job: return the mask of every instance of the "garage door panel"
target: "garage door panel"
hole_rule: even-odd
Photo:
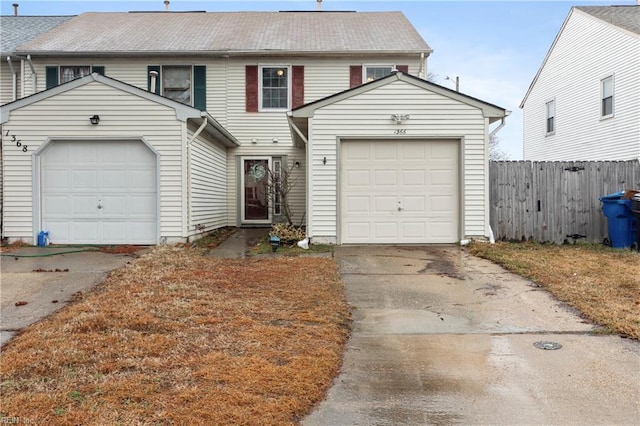
[[[130,179],[125,168],[118,169],[103,169],[101,173],[101,181],[102,183],[101,188],[103,191],[107,191],[111,190],[120,191],[124,188],[128,189],[129,185],[128,183]]]
[[[129,208],[129,215],[135,218],[144,217],[148,217],[154,214],[156,209],[155,200],[155,196],[151,194],[149,195],[131,195],[128,202]]]
[[[129,173],[131,177],[129,187],[132,190],[144,190],[148,191],[148,188],[153,187],[156,181],[156,173],[155,168],[151,169],[146,169],[148,170],[140,169],[133,170]]]
[[[43,198],[43,204],[46,208],[50,215],[55,216],[65,216],[70,214],[71,209],[70,198],[68,195],[61,195],[49,195]]]
[[[341,187],[341,243],[450,243],[458,241],[459,225],[459,190],[458,141],[420,141],[392,140],[388,141],[344,141],[341,145],[341,168],[342,172]],[[370,203],[368,212],[363,207],[367,199]],[[364,161],[367,151],[372,160]]]
[[[379,213],[377,214],[397,211],[398,205],[398,198],[395,196],[374,196],[374,212]]]
[[[58,189],[61,189],[66,192],[70,184],[71,180],[71,173],[67,170],[47,170],[43,172],[42,177],[42,186],[44,190],[50,191],[54,191]]]
[[[376,170],[373,172],[374,178],[374,184],[378,187],[396,187],[398,183],[398,174],[397,170]]]
[[[346,178],[347,184],[353,187],[361,186],[364,187],[368,187],[370,184],[370,172],[367,170],[351,170],[346,173]]]
[[[374,234],[375,238],[380,238],[384,239],[391,238],[396,238],[398,234],[398,223],[395,221],[380,221],[380,220],[373,223]]]
[[[350,196],[346,201],[346,208],[350,211],[354,213],[369,213],[370,209],[370,196]]]
[[[388,161],[395,161],[398,157],[398,153],[396,148],[388,145],[384,143],[373,143],[370,149],[374,151],[373,157],[375,160]]]
[[[79,141],[75,142],[56,142],[41,154],[41,175],[43,181],[41,187],[42,228],[50,231],[50,238],[53,243],[100,244],[123,244],[127,243],[152,244],[156,242],[157,222],[157,178],[155,154],[139,141]]]
[[[402,178],[402,182],[403,186],[409,186],[424,187],[426,183],[426,173],[424,169],[420,170],[416,169],[417,170],[402,170],[401,172]]]
[[[70,219],[85,217],[84,218],[92,217],[90,218],[97,218],[99,211],[98,206],[100,203],[98,199],[97,195],[78,195],[70,194],[70,201],[72,208]],[[48,214],[48,208],[46,211]]]

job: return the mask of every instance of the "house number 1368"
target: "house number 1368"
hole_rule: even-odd
[[[407,134],[407,129],[396,129],[394,132],[394,134],[400,135]]]
[[[9,134],[9,130],[7,130],[6,135],[7,137],[11,136],[12,140],[12,142],[15,142],[17,147],[21,147],[23,152],[27,152],[28,148],[28,146],[26,145],[22,145],[21,140],[17,139],[15,135],[11,135]]]

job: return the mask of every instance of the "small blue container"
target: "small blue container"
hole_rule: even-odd
[[[45,246],[49,245],[49,235],[48,231],[40,231],[39,235],[38,236],[38,246]]]

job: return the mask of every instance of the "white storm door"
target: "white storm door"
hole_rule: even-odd
[[[155,244],[157,240],[157,198],[156,155],[141,141],[74,141],[70,142],[54,142],[41,156],[41,203],[42,229],[48,230],[51,242],[58,244]]]
[[[344,141],[341,145],[341,243],[394,243],[398,244],[437,243],[452,243],[458,241],[459,227],[459,210],[458,143],[454,141]]]

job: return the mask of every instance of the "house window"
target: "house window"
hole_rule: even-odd
[[[555,132],[555,99],[546,103],[546,133],[551,134]]]
[[[272,176],[274,189],[273,196],[274,194],[273,206],[274,212],[273,210],[274,215],[282,215],[282,204],[280,187],[281,183],[282,173],[282,161],[278,158],[274,158],[272,163],[273,171]]]
[[[601,80],[601,117],[604,118],[609,117],[613,115],[613,107],[614,87],[613,76],[609,76]]]
[[[89,75],[91,72],[91,66],[60,66],[60,84],[64,83]]]
[[[388,65],[390,66],[364,66],[364,81],[368,83],[369,82],[382,78],[392,73],[395,67]]]
[[[191,66],[162,66],[162,94],[166,97],[189,105],[191,104],[192,68]]]
[[[289,109],[289,98],[290,74],[288,66],[263,66],[261,69],[261,77],[260,79],[261,87],[260,91],[261,97],[260,105],[262,110],[285,110]]]

